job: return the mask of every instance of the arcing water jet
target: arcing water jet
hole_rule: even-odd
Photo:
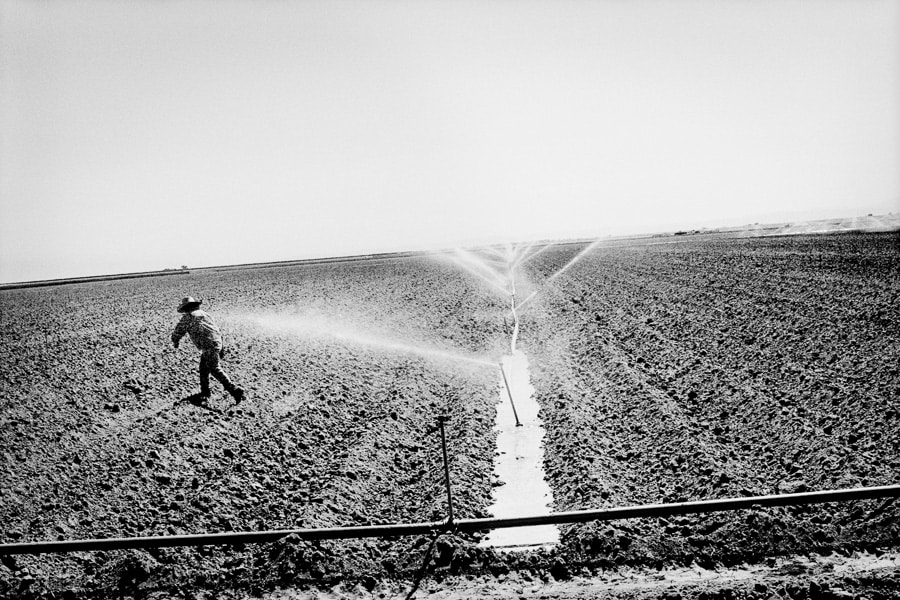
[[[415,355],[425,358],[444,361],[458,361],[496,368],[496,363],[486,359],[462,354],[420,344],[409,343],[376,333],[349,327],[345,324],[319,316],[292,315],[269,313],[252,313],[243,315],[233,314],[223,316],[223,320],[245,323],[265,331],[324,341],[336,341],[353,345]]]
[[[552,281],[562,274],[589,252],[598,244],[602,241],[597,239],[583,249],[560,269],[548,278],[548,282]]]
[[[539,249],[526,256],[523,252],[522,257],[517,261],[516,265],[525,263],[531,260],[554,245],[555,244],[549,243],[544,245]],[[533,246],[533,245],[529,247],[529,252]]]
[[[470,252],[460,249],[454,249],[454,256],[449,258],[453,263],[479,278],[486,283],[494,290],[505,296],[508,293],[503,284],[503,276],[483,260]]]
[[[554,273],[545,281],[544,286],[548,283],[551,282],[561,275],[584,256],[603,240],[597,239],[583,249],[571,259],[562,267]],[[534,291],[524,300],[513,307],[513,311],[524,308],[538,293],[540,289]],[[551,246],[549,244],[531,255],[526,260],[530,260]]]

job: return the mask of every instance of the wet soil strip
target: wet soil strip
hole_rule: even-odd
[[[509,386],[509,392],[514,398],[517,413],[522,426],[517,427],[506,389],[505,383],[501,382],[501,402],[498,406],[495,429],[498,433],[498,455],[495,461],[495,473],[503,485],[494,489],[494,502],[489,508],[491,515],[498,518],[519,517],[529,515],[548,515],[553,501],[552,492],[544,477],[543,462],[543,445],[544,429],[538,417],[539,406],[533,396],[534,389],[529,382],[527,357],[518,351],[511,356],[505,356],[501,360]],[[482,546],[513,550],[555,545],[559,540],[559,529],[555,524],[493,530],[482,542]]]

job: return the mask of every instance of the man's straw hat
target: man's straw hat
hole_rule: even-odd
[[[179,312],[188,312],[195,309],[199,307],[203,300],[197,300],[190,296],[189,296],[182,299],[180,304],[177,310]]]

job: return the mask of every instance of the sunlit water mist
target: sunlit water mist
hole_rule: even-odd
[[[596,247],[602,240],[597,239],[583,249],[561,268],[547,279],[548,282],[552,281],[561,275],[572,266],[577,263],[580,259]]]
[[[470,252],[460,249],[455,249],[452,255],[445,255],[444,258],[449,261],[455,266],[473,275],[488,285],[494,291],[503,296],[508,296],[510,292],[507,286],[507,276],[499,271],[485,260]]]
[[[529,243],[520,245],[516,247],[510,262],[511,266],[514,268],[530,259],[535,255],[540,253],[544,249],[550,246],[550,244],[545,245],[542,249],[532,252],[535,245],[534,241]]]
[[[503,251],[500,250],[491,246],[485,247],[485,250],[490,253],[496,258],[503,261],[507,261],[509,257],[510,253],[510,246],[511,245],[507,244]]]
[[[523,254],[516,263],[516,265],[525,263],[533,259],[545,251],[554,246],[555,245],[551,243],[547,243],[535,251],[531,252],[533,245],[529,246],[528,251],[529,253],[523,253]]]
[[[604,240],[597,239],[583,249],[571,259],[562,267],[551,275],[538,290],[533,291],[530,295],[516,305],[514,309],[518,310],[522,309],[542,291],[546,285],[552,282],[580,260]],[[529,260],[550,246],[545,247],[531,255],[525,260]]]
[[[243,323],[261,331],[281,335],[294,336],[326,342],[334,342],[388,352],[402,354],[410,354],[440,362],[455,361],[496,368],[498,364],[487,359],[433,347],[423,343],[395,338],[375,332],[349,326],[345,323],[321,316],[262,313],[239,314],[231,313],[221,315],[221,320],[236,323]]]

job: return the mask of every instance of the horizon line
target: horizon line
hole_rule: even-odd
[[[197,267],[165,268],[157,270],[101,274],[33,280],[0,282],[0,290],[16,289],[160,276],[186,275],[194,271],[217,270],[234,270],[244,268],[260,268],[336,262],[344,262],[416,256],[437,255],[453,251],[456,246],[440,249],[415,249],[342,255],[318,256],[281,260],[201,266]],[[870,213],[863,215],[763,223],[758,222],[735,226],[707,226],[696,228],[683,228],[673,231],[663,231],[555,239],[536,239],[520,240],[514,243],[563,245],[592,242],[603,239],[618,240],[683,235],[730,233],[815,224],[820,223],[871,218],[876,219],[896,215],[890,212],[877,215]],[[783,232],[783,236],[800,233],[816,234],[868,230],[857,228],[847,228],[822,231]],[[508,242],[493,242],[467,247],[467,249],[480,249],[504,245]],[[881,229],[867,229],[871,231],[889,231],[900,230],[900,215],[896,216],[898,222]]]

